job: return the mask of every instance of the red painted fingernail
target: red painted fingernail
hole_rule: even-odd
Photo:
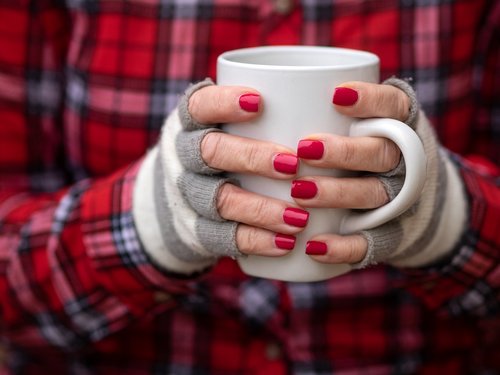
[[[317,195],[318,189],[316,183],[312,181],[300,180],[296,180],[292,182],[291,192],[291,196],[294,198],[308,199],[312,198]]]
[[[323,156],[324,150],[324,146],[323,142],[315,140],[301,140],[298,145],[297,152],[297,156],[300,158],[316,160],[321,159]]]
[[[281,234],[277,233],[275,236],[275,243],[276,247],[281,248],[279,249],[291,250],[294,248],[296,241],[296,237],[292,235]]]
[[[306,244],[306,254],[311,255],[325,255],[327,252],[327,247],[326,243],[318,241],[308,241]]]
[[[244,94],[239,97],[239,104],[242,109],[248,112],[258,112],[259,108],[260,100],[260,96],[256,94],[255,94],[247,93],[249,94]]]
[[[283,214],[283,218],[284,222],[290,225],[298,227],[305,227],[307,224],[309,217],[309,212],[306,211],[301,209],[295,208],[286,208]]]
[[[332,102],[337,105],[344,106],[349,106],[353,105],[357,102],[358,98],[358,93],[356,90],[346,87],[337,87],[334,91]]]
[[[297,171],[298,163],[298,159],[296,155],[290,154],[282,154],[280,153],[275,156],[273,161],[273,165],[276,171],[287,174],[295,174]]]

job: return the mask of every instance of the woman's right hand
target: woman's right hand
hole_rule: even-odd
[[[271,256],[286,255],[294,235],[303,230],[307,222],[308,213],[291,203],[267,197],[247,191],[231,183],[224,183],[218,191],[216,202],[216,210],[223,219],[240,223],[236,231],[236,245],[243,254],[257,254]],[[221,132],[207,132],[203,137],[200,144],[200,156],[204,163],[214,171],[253,174],[281,180],[290,180],[295,177],[298,165],[298,158],[293,150],[280,145],[248,138],[244,138]],[[210,128],[222,123],[243,123],[257,118],[263,110],[263,102],[258,92],[252,89],[243,87],[210,85],[197,90],[189,97],[187,109],[191,118],[199,127]]]
[[[242,123],[257,118],[263,110],[263,102],[258,92],[246,87],[223,87],[214,85],[211,81],[203,81],[189,88],[175,111],[168,118],[163,127],[159,143],[146,157],[141,166],[134,189],[133,211],[135,224],[145,249],[160,265],[173,272],[188,274],[202,270],[214,263],[221,256],[237,257],[246,254],[255,254],[269,256],[281,256],[286,254],[294,247],[296,234],[302,231],[308,220],[309,213],[293,203],[259,195],[243,189],[223,172],[246,173],[282,180],[292,180],[296,175],[299,160],[293,150],[277,144],[230,135],[221,131],[217,126],[223,123]]]
[[[217,192],[216,208],[221,218],[239,223],[236,232],[236,245],[243,254],[258,254],[270,256],[284,255],[292,244],[293,235],[301,231],[307,223],[307,212],[290,203],[256,194],[230,183],[224,183]],[[238,173],[248,173],[281,180],[290,180],[295,176],[298,165],[298,158],[293,150],[273,143],[235,136],[222,132],[209,132],[204,135],[200,144],[200,156],[204,163],[213,170]],[[189,98],[187,109],[192,120],[201,127],[209,128],[222,123],[243,123],[254,119],[260,115],[263,109],[263,103],[259,93],[252,89],[243,87],[210,85],[195,91]]]

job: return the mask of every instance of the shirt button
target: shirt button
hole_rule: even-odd
[[[274,9],[276,13],[284,15],[290,13],[292,9],[294,4],[293,5],[294,0],[273,0],[273,3]]]
[[[153,296],[156,303],[164,303],[170,300],[171,299],[171,295],[167,293],[163,292],[155,292]]]
[[[266,347],[265,351],[266,357],[269,360],[275,360],[281,357],[282,354],[282,350],[279,344],[275,342],[269,342]]]

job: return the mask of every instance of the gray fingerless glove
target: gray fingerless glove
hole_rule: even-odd
[[[368,251],[365,257],[355,268],[362,268],[372,264],[383,262],[402,267],[417,267],[430,264],[447,255],[459,239],[465,227],[466,215],[466,199],[461,180],[446,151],[440,147],[436,136],[428,120],[423,112],[419,111],[415,93],[409,84],[402,80],[391,78],[383,83],[393,85],[404,91],[409,96],[411,103],[410,114],[406,123],[414,129],[422,141],[428,161],[426,182],[420,198],[412,208],[398,218],[376,228],[360,232],[368,241]],[[390,199],[394,198],[402,187],[405,171],[403,158],[397,168],[390,172],[379,176],[386,189]]]
[[[220,172],[206,165],[201,156],[200,146],[205,134],[221,130],[214,128],[208,128],[192,120],[188,110],[189,97],[198,89],[214,83],[210,80],[206,80],[190,87],[182,98],[177,109],[173,111],[164,124],[158,145],[148,153],[139,172],[134,190],[133,214],[137,229],[145,249],[153,259],[167,270],[178,273],[189,274],[200,271],[210,266],[221,256],[229,256],[233,257],[241,255],[236,246],[235,236],[237,223],[223,220],[217,212],[216,201],[220,187],[227,182],[233,182],[222,176]]]

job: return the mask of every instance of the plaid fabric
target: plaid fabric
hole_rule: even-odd
[[[500,4],[495,0],[415,1],[307,0],[293,3],[289,11],[268,0],[99,0],[0,0],[0,267],[1,328],[9,354],[4,372],[28,374],[62,373],[87,374],[365,374],[491,374],[500,373],[499,266],[500,177],[497,165],[500,160],[500,91],[499,46]],[[145,150],[155,143],[164,117],[175,107],[179,95],[189,83],[215,74],[216,56],[227,49],[268,44],[315,44],[367,49],[381,56],[382,76],[412,77],[421,104],[433,122],[444,145],[461,156],[454,157],[465,182],[470,205],[469,227],[450,259],[431,268],[408,272],[379,266],[319,283],[282,283],[245,277],[232,260],[223,259],[212,271],[194,280],[172,279],[148,259],[137,236],[130,213],[132,187]]]

